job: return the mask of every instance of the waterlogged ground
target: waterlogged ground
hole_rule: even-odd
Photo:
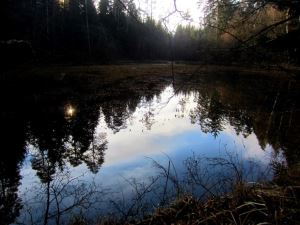
[[[152,210],[159,205],[165,204],[183,189],[202,197],[212,194],[217,195],[230,190],[230,184],[238,178],[248,182],[272,179],[270,162],[277,160],[284,161],[290,166],[297,164],[299,159],[299,83],[295,75],[266,71],[250,71],[240,68],[218,68],[198,66],[175,65],[173,77],[169,65],[129,65],[127,66],[103,66],[99,67],[36,69],[23,74],[19,73],[3,76],[1,84],[1,124],[2,130],[0,158],[1,200],[0,215],[4,223],[43,224],[64,223],[76,215],[83,215],[88,219],[94,220],[104,215],[116,215],[126,217],[141,215]],[[242,175],[237,172],[237,168],[243,171]]]

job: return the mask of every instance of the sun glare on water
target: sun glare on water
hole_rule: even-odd
[[[68,105],[65,110],[65,114],[67,118],[71,118],[75,116],[76,111],[74,107],[70,105]]]

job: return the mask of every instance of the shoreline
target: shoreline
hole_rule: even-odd
[[[238,73],[238,75],[260,75],[268,77],[273,76],[283,78],[297,78],[300,74],[300,67],[292,66],[287,66],[282,69],[276,66],[262,67],[258,67],[256,66],[250,67],[246,65],[223,65],[201,64],[175,63],[173,66],[173,70],[174,74],[172,74],[172,66],[171,62],[167,63],[139,63],[133,62],[129,63],[125,63],[105,65],[101,64],[81,65],[42,65],[32,66],[26,65],[2,72],[2,76],[11,76],[22,73],[27,77],[32,75],[42,77],[67,75],[76,76],[82,76],[86,75],[91,76],[101,76],[110,77],[114,79],[123,78],[134,76],[161,75],[175,76],[180,75],[193,75],[197,73],[201,75],[206,72],[215,72],[219,73],[226,72],[226,73],[231,72]]]

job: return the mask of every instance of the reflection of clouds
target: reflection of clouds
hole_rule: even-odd
[[[117,184],[124,186],[130,185],[126,182],[126,178],[127,179],[133,178],[139,181],[143,181],[144,179],[148,179],[149,177],[157,175],[156,172],[157,172],[153,167],[152,162],[144,157],[142,157],[137,160],[133,162],[107,167],[103,167],[103,169],[99,175],[96,179],[96,181],[100,183],[104,181],[105,181],[104,185],[107,187],[113,188]]]
[[[147,155],[165,151],[172,150],[170,148],[174,147],[172,143],[173,142],[172,138],[185,133],[189,131],[195,131],[198,129],[194,126],[189,125],[183,121],[179,123],[174,123],[174,121],[178,119],[171,119],[173,120],[164,121],[164,125],[160,127],[153,127],[150,133],[136,128],[127,128],[132,130],[130,131],[132,132],[122,131],[109,138],[109,142],[108,149],[107,153],[105,157],[105,165],[116,163],[120,161],[129,160],[141,155]]]
[[[189,149],[198,152],[211,154],[213,151],[216,155],[216,148],[221,152],[227,150],[240,152],[245,159],[254,158],[258,158],[261,160],[267,161],[266,157],[272,150],[270,146],[263,152],[254,133],[245,138],[241,135],[237,135],[233,127],[225,123],[225,128],[216,139],[210,134],[204,134],[200,129],[199,125],[190,123],[189,113],[197,106],[195,99],[199,94],[195,93],[187,94],[180,93],[175,96],[173,89],[169,85],[160,95],[153,98],[151,102],[142,101],[137,108],[134,114],[127,121],[128,126],[117,133],[113,133],[106,125],[103,117],[100,118],[96,133],[107,132],[108,146],[108,150],[106,153],[104,166],[108,167],[119,163],[132,162],[136,160],[141,156],[146,156],[158,154],[164,152],[177,155],[179,151],[183,151]],[[150,129],[145,128],[145,114],[154,118],[147,118],[152,121],[155,119]],[[189,155],[185,153],[183,157]]]
[[[32,166],[31,161],[33,157],[39,153],[39,149],[34,146],[34,145],[27,143],[26,147],[26,151],[27,153],[25,159],[22,164],[22,169],[20,170],[20,174],[22,178],[21,181],[22,185],[20,186],[22,190],[23,189],[29,188],[33,185],[31,184],[37,183],[39,182],[39,178],[36,176],[36,172],[32,169]]]
[[[123,179],[133,177],[139,180],[155,175],[156,171],[152,166],[151,161],[144,156],[154,157],[161,163],[164,157],[162,153],[163,152],[169,155],[177,166],[194,152],[194,153],[209,157],[219,157],[224,155],[226,149],[230,152],[237,152],[241,154],[242,159],[258,159],[263,163],[269,162],[269,157],[272,150],[271,146],[267,146],[266,150],[262,150],[255,134],[253,133],[246,138],[241,135],[237,135],[233,127],[224,122],[224,130],[215,138],[211,133],[203,133],[199,125],[190,123],[190,112],[198,105],[196,100],[199,96],[199,93],[184,94],[180,93],[175,96],[172,87],[167,87],[160,95],[155,97],[149,102],[142,100],[132,115],[126,119],[126,126],[117,133],[110,129],[106,124],[105,118],[101,114],[94,136],[97,137],[93,140],[100,145],[103,141],[108,143],[103,166],[98,174],[94,175],[90,173],[87,165],[83,164],[73,167],[67,162],[65,166],[70,169],[73,177],[86,173],[84,180],[89,181],[95,178],[97,184],[103,184],[107,186],[118,184],[120,188],[125,190],[130,189],[129,184]],[[23,178],[22,190],[38,180],[30,165],[30,156],[24,161],[29,163],[23,164],[22,173]],[[102,155],[94,155],[89,151],[84,154],[85,158],[89,158],[91,165],[100,160]],[[145,129],[145,115],[149,117],[149,121],[154,121],[149,130]],[[29,153],[33,155],[39,152],[33,146],[29,146],[30,150]]]
[[[26,144],[28,154],[21,168],[22,184],[19,190],[20,194],[33,197],[37,193],[27,190],[33,190],[32,186],[40,186],[40,179],[36,176],[37,171],[32,169],[31,157],[47,154],[48,147],[53,152],[52,157],[61,154],[60,147],[65,149],[62,160],[52,159],[55,163],[54,168],[58,168],[57,160],[62,162],[61,168],[70,171],[72,177],[79,177],[83,181],[87,183],[95,181],[98,187],[104,187],[116,193],[124,192],[125,195],[133,189],[126,179],[134,178],[138,182],[149,181],[149,177],[157,176],[158,172],[149,158],[154,158],[158,163],[167,166],[168,156],[172,159],[179,176],[185,176],[186,168],[183,161],[194,154],[201,157],[228,157],[230,153],[247,167],[250,161],[254,161],[261,168],[266,168],[272,156],[272,145],[264,144],[273,140],[263,132],[265,127],[252,128],[265,118],[264,114],[257,118],[252,118],[253,113],[252,100],[248,100],[243,92],[239,93],[246,101],[234,101],[230,100],[231,87],[220,88],[217,82],[206,84],[177,89],[175,94],[171,85],[158,95],[161,85],[153,94],[151,90],[145,92],[141,90],[130,97],[131,91],[123,97],[117,94],[97,101],[85,102],[64,106],[64,115],[55,116],[45,119],[43,114],[42,120],[31,121],[30,127],[33,127],[32,144]],[[44,143],[48,144],[40,149],[33,146]],[[266,113],[264,106],[263,104],[261,112]],[[60,123],[63,116],[67,119]],[[277,126],[275,121],[271,126]],[[259,140],[254,132],[258,134]],[[247,108],[250,102],[251,107]],[[269,132],[273,131],[270,127]],[[56,173],[60,171],[56,169]]]
[[[268,163],[270,162],[270,158],[273,151],[272,147],[269,145],[263,150],[260,145],[258,140],[255,134],[253,133],[252,133],[245,138],[242,134],[238,135],[236,133],[233,127],[227,125],[224,131],[236,144],[237,149],[243,157],[243,158],[248,159],[257,159],[263,163]]]
[[[99,118],[99,122],[94,135],[104,140],[107,138],[108,145],[104,160],[104,167],[101,171],[101,174],[108,169],[117,165],[123,165],[128,164],[137,165],[137,163],[142,157],[159,155],[163,152],[174,156],[176,160],[181,161],[193,152],[206,155],[212,156],[226,150],[240,152],[242,157],[246,159],[257,158],[267,163],[267,156],[273,150],[269,145],[264,152],[261,148],[254,133],[245,138],[241,135],[237,135],[233,127],[225,123],[225,130],[221,132],[219,136],[215,138],[209,133],[206,134],[201,131],[199,125],[190,123],[190,112],[198,105],[195,99],[199,98],[199,93],[192,92],[189,94],[184,93],[174,94],[173,88],[169,85],[159,96],[155,96],[150,102],[142,99],[135,111],[126,121],[127,126],[116,133],[107,126],[103,115]],[[126,167],[124,171],[128,172],[135,171],[132,175],[138,175],[143,170],[144,166],[142,165],[137,167]],[[149,130],[145,128],[145,115],[149,116],[149,120],[154,121]],[[73,171],[79,173],[86,171],[86,167],[81,166],[77,168],[72,168]],[[84,155],[97,161],[99,159],[93,156],[90,151]],[[30,170],[26,165],[23,171],[29,174]],[[32,145],[30,152],[34,154],[36,151]],[[140,172],[136,171],[139,167]]]
[[[160,96],[154,98],[151,104],[151,116],[155,117],[155,123],[151,124],[151,129],[145,129],[145,115],[149,115],[149,104],[140,104],[135,113],[130,117],[130,121],[127,128],[119,131],[118,133],[114,134],[108,131],[108,150],[105,157],[105,164],[106,166],[117,163],[135,159],[136,157],[171,151],[175,147],[174,143],[181,144],[172,138],[174,138],[185,133],[199,130],[196,125],[191,124],[187,116],[189,111],[194,106],[194,95],[187,96],[179,95],[175,96],[171,87],[167,87]],[[108,130],[102,117],[97,129],[97,133],[103,130]],[[178,118],[176,114],[178,110],[178,106],[181,107],[184,98],[184,109],[179,108],[184,115],[182,110],[186,111],[185,116]]]

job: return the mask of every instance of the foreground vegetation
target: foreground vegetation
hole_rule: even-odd
[[[300,220],[299,212],[300,212],[299,198],[300,194],[299,172],[299,168],[290,170],[280,164],[273,164],[276,168],[275,176],[273,182],[263,183],[237,183],[231,193],[224,195],[200,199],[188,193],[178,195],[175,200],[165,207],[159,207],[152,213],[145,216],[141,219],[130,218],[131,220],[108,218],[99,220],[98,224],[103,225],[127,224],[146,225],[151,224],[155,225],[166,224],[233,224],[237,225],[248,224],[299,224]],[[80,225],[89,224],[81,217],[75,218],[70,224],[75,225]]]
[[[177,200],[167,208],[159,209],[152,215],[140,222],[134,224],[299,224],[299,206],[297,197],[294,195],[299,195],[299,189],[291,186],[283,188],[279,186],[263,185],[260,187],[253,188],[245,187],[239,187],[239,190],[234,194],[217,198],[210,199],[204,202],[187,195]]]

